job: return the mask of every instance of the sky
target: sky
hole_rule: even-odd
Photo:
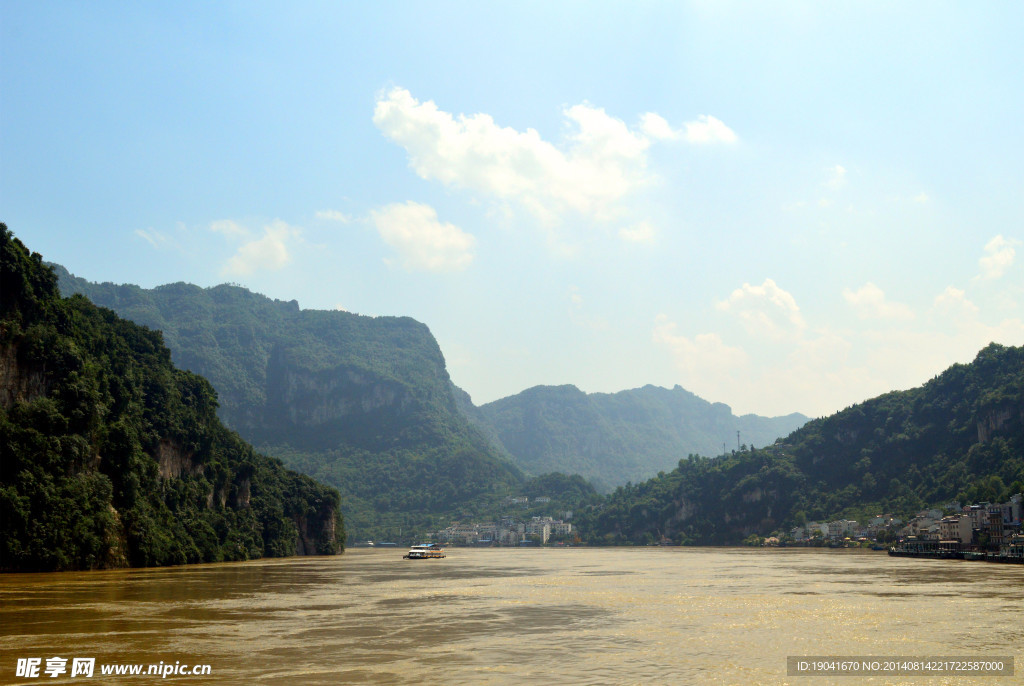
[[[431,327],[453,378],[480,405],[540,384],[573,384],[588,393],[677,384],[738,414],[825,416],[885,392],[919,386],[954,363],[969,363],[986,344],[1024,345],[1024,80],[1024,4],[1017,2],[432,2],[5,2],[0,5],[0,219],[30,248],[87,280],[155,286],[184,280],[207,288],[227,281],[309,309],[339,309],[370,316],[410,316]]]

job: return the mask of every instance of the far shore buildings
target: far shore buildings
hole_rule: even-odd
[[[562,513],[563,519],[558,519],[548,516],[534,516],[527,520],[521,521],[513,517],[503,517],[500,521],[484,523],[455,523],[434,533],[431,538],[439,542],[460,545],[473,545],[516,546],[535,543],[546,544],[554,537],[572,536],[573,530],[572,524],[564,520],[572,519],[572,511]],[[512,505],[528,505],[529,498],[520,496],[510,498],[506,501]],[[534,498],[534,504],[550,504],[551,498],[544,496]]]
[[[798,543],[811,544],[815,539],[824,543],[844,545],[852,541],[877,540],[884,531],[930,549],[957,552],[982,549],[997,550],[1008,545],[1020,546],[1023,539],[1024,495],[1017,493],[1005,503],[977,503],[961,507],[959,503],[950,503],[939,509],[923,509],[906,523],[893,514],[879,514],[864,523],[846,519],[827,522],[809,522],[790,531],[790,538]],[[514,546],[549,543],[554,538],[572,537],[571,511],[562,513],[563,520],[545,516],[533,516],[528,519],[507,516],[495,522],[453,523],[429,536],[435,541],[453,545]],[[513,505],[528,505],[529,499],[525,497],[514,497],[506,501]],[[551,502],[548,497],[534,498],[535,503]]]
[[[810,522],[804,526],[792,529],[789,536],[798,542],[808,542],[816,538],[833,543],[845,540],[875,540],[884,529],[906,539],[912,539],[919,544],[953,552],[970,550],[982,547],[995,550],[1013,541],[1016,546],[1020,538],[1024,516],[1024,494],[1014,494],[1006,503],[979,503],[963,506],[958,503],[950,503],[944,506],[944,511],[957,510],[951,514],[944,514],[943,510],[931,509],[922,510],[906,523],[891,514],[881,514],[874,517],[864,527],[854,520],[838,520],[826,523]]]

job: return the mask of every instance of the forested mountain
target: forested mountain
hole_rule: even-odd
[[[674,466],[681,456],[691,454],[718,455],[728,446],[737,447],[737,430],[742,444],[764,446],[807,422],[807,417],[799,414],[770,418],[753,415],[735,416],[727,405],[707,402],[678,386],[668,389],[650,385],[612,394],[599,393],[587,394],[570,385],[533,387],[515,395],[474,408],[462,404],[464,412],[486,432],[495,437],[522,468],[531,473],[558,471],[580,474],[606,490],[630,481],[637,482]]]
[[[647,542],[664,536],[677,541],[700,543],[737,543],[750,533],[764,534],[798,522],[889,512],[908,515],[927,505],[941,505],[955,499],[966,502],[1001,501],[1024,489],[1024,348],[988,345],[971,364],[957,364],[917,389],[889,393],[810,423],[770,446],[716,457],[683,459],[674,471],[640,484],[618,489],[603,506],[587,512],[586,527],[597,542]]]
[[[191,563],[340,551],[344,536],[337,492],[286,468],[278,461],[258,454],[216,418],[217,394],[203,377],[175,368],[160,333],[131,323],[79,296],[61,299],[55,273],[0,224],[0,524],[0,570],[53,570]]]
[[[426,326],[408,317],[368,317],[341,311],[301,310],[296,302],[277,301],[236,286],[224,285],[205,289],[181,282],[147,290],[137,286],[89,283],[56,266],[64,293],[79,293],[133,321],[162,331],[176,364],[207,377],[219,393],[221,420],[263,451],[339,489],[349,531],[357,538],[390,537],[431,522],[433,517],[470,515],[496,498],[519,490],[524,475],[458,411],[441,350]]]

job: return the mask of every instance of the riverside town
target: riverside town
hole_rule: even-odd
[[[853,520],[838,520],[825,523],[813,522],[792,529],[787,537],[768,537],[761,545],[816,545],[836,547],[871,547],[882,550],[884,543],[890,543],[889,554],[894,556],[995,561],[1000,562],[1024,563],[1024,532],[1022,528],[1022,493],[1017,493],[1004,503],[979,503],[963,506],[953,501],[943,508],[922,510],[906,523],[891,514],[878,514],[865,525]]]

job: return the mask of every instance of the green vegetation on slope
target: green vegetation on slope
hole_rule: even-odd
[[[0,224],[0,454],[0,569],[51,570],[177,564],[339,551],[343,536],[337,492],[285,468],[279,461],[260,455],[216,419],[217,397],[205,378],[174,368],[160,333],[128,322],[80,297],[60,298],[54,272]]]
[[[441,351],[426,326],[407,317],[367,317],[339,311],[300,310],[297,303],[276,301],[235,286],[223,285],[207,289],[180,283],[146,290],[130,285],[92,284],[58,269],[64,293],[80,293],[134,321],[162,329],[177,364],[208,377],[221,398],[220,418],[260,449],[283,460],[288,465],[340,489],[349,534],[359,539],[397,536],[397,531],[426,530],[440,518],[469,518],[491,510],[494,503],[522,488],[524,477],[485,436],[459,413]]]
[[[711,459],[694,457],[680,461],[677,469],[640,484],[629,484],[613,493],[602,507],[588,511],[584,527],[595,543],[648,542],[665,537],[678,542],[737,543],[752,532],[763,535],[799,522],[891,512],[907,516],[923,507],[951,502],[1002,501],[1024,488],[1024,349],[992,344],[981,351],[970,365],[955,365],[920,388],[887,394],[810,423],[765,449],[741,451]]]
[[[800,414],[771,418],[748,415],[736,418],[726,404],[712,404],[677,386],[672,389],[650,386],[608,394],[586,394],[573,386],[536,386],[513,396],[474,408],[463,397],[460,407],[483,430],[497,439],[520,467],[533,474],[556,471],[580,474],[604,489],[648,478],[675,465],[681,454],[720,454],[724,444],[735,445],[739,430],[742,442],[753,445],[765,445],[803,425],[808,419]]]

